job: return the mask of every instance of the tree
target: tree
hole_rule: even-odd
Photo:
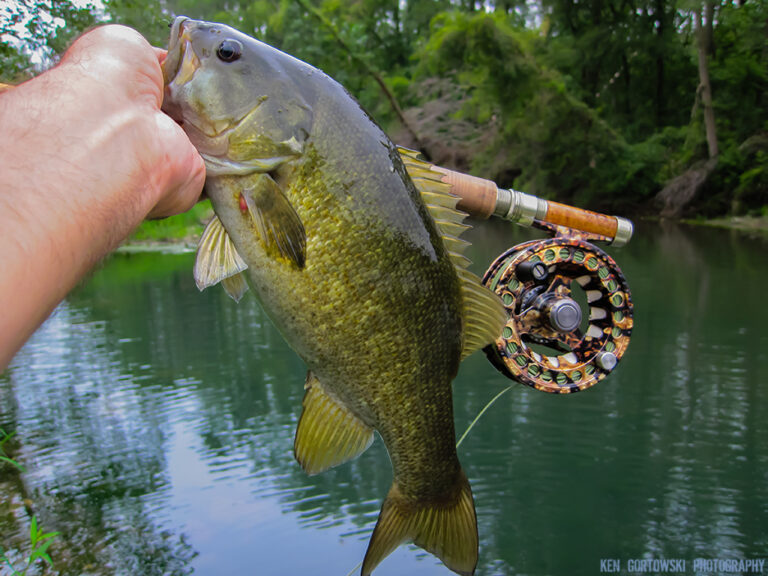
[[[5,3],[0,12],[0,79],[9,82],[17,82],[30,76],[56,59],[57,55],[64,51],[74,37],[97,22],[98,17],[93,5],[79,6],[70,1],[47,2],[43,0],[19,0],[12,3]]]
[[[702,22],[702,7],[697,5],[694,10],[694,18],[696,31],[699,78],[700,83],[697,93],[701,95],[709,157],[714,158],[718,156],[718,145],[714,111],[708,61],[709,55],[714,49],[712,32],[714,17],[714,4],[712,0],[706,0],[704,7],[706,22]]]

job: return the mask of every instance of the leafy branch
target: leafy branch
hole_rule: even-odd
[[[58,532],[45,532],[38,525],[36,516],[32,516],[29,534],[31,552],[23,567],[18,570],[4,549],[0,545],[0,566],[4,564],[10,569],[11,576],[25,576],[32,565],[38,560],[42,560],[52,567],[53,563],[48,552],[49,547],[60,533]],[[16,433],[7,434],[4,430],[0,428],[0,463],[4,462],[15,467],[23,473],[24,467],[16,461],[8,456],[3,447]]]
[[[334,24],[318,9],[307,0],[296,0],[299,5],[316,18],[327,28],[336,42],[362,70],[366,74],[373,78],[386,98],[398,119],[408,132],[417,147],[428,160],[430,156],[416,129],[406,117],[395,96],[386,83],[382,75],[370,64],[363,58],[344,40]]]
[[[1,427],[0,429],[0,462],[4,462],[11,465],[17,467],[22,473],[24,470],[23,466],[13,459],[8,457],[3,447],[15,434],[15,432],[9,434],[5,432]]]
[[[41,559],[53,568],[53,563],[48,552],[49,547],[60,533],[56,532],[45,533],[38,525],[36,515],[31,518],[30,531],[30,545],[32,551],[22,569],[17,569],[4,550],[0,546],[0,559],[10,570],[12,576],[25,576],[32,565],[39,559]]]

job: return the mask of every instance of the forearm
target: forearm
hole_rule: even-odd
[[[54,131],[38,130],[48,123],[61,124],[55,115],[62,111],[88,123],[88,116],[75,109],[82,105],[72,100],[76,95],[68,92],[78,81],[67,83],[72,71],[55,70],[40,78],[0,97],[0,158],[3,165],[0,198],[0,260],[3,269],[0,281],[0,299],[3,311],[0,321],[0,354],[13,354],[93,264],[115,247],[141,220],[153,206],[151,190],[110,190],[109,174],[104,170],[89,172],[90,165],[105,163],[103,152],[126,136],[121,132],[132,130],[130,126],[115,124],[100,127],[80,126],[75,132],[65,125]],[[0,367],[4,367],[11,358],[0,356]]]
[[[22,344],[95,263],[116,247],[148,214],[165,215],[188,209],[199,194],[204,174],[201,161],[186,140],[174,141],[182,131],[159,111],[162,83],[156,54],[148,46],[139,48],[138,55],[154,59],[144,63],[148,75],[120,85],[121,63],[118,57],[88,49],[88,36],[62,64],[38,78],[0,96],[0,302],[0,371]],[[197,194],[175,195],[174,189],[196,189]],[[89,35],[98,41],[103,32]],[[182,155],[182,163],[173,153]]]

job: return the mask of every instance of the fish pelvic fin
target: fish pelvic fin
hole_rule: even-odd
[[[248,285],[243,272],[226,278],[221,281],[221,285],[229,296],[238,304],[241,299],[248,289]]]
[[[294,454],[297,461],[308,474],[313,475],[357,457],[369,447],[373,441],[373,430],[348,409],[344,404],[330,396],[316,377],[309,371],[305,387],[306,391],[303,403],[303,410],[297,428],[294,445]]]
[[[456,482],[444,499],[430,502],[411,502],[406,500],[399,491],[397,483],[393,484],[384,502],[367,550],[360,576],[369,576],[378,564],[402,543],[411,542],[436,556],[451,570],[463,576],[470,576],[474,573],[478,558],[478,537],[476,515],[470,485],[464,473],[460,469]]]
[[[228,234],[218,217],[214,216],[205,229],[199,243],[193,274],[197,287],[201,291],[220,282],[228,294],[237,302],[238,302],[249,288],[241,272],[247,269],[247,265],[237,251]]]
[[[268,254],[274,257],[281,257],[293,263],[299,268],[304,268],[306,257],[306,233],[303,223],[291,203],[271,176],[267,174],[260,174],[255,177],[253,184],[243,191],[243,196],[258,233]]]
[[[461,282],[463,309],[463,335],[462,360],[474,352],[493,342],[500,336],[507,319],[507,313],[499,297],[483,285],[478,277],[467,269],[472,262],[463,255],[470,243],[460,238],[463,233],[472,227],[463,223],[467,215],[455,208],[460,198],[451,192],[451,185],[443,181],[443,174],[433,169],[432,165],[420,159],[417,152],[399,146],[398,152],[414,185],[419,192],[438,229]]]

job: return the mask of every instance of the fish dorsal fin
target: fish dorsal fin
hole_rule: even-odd
[[[306,391],[303,403],[303,411],[298,424],[294,444],[294,456],[305,471],[310,475],[317,474],[356,457],[366,450],[373,442],[373,429],[367,425],[340,402],[329,395],[315,376],[309,371],[305,387]]]
[[[239,301],[248,288],[242,273],[248,266],[238,253],[227,232],[218,217],[214,216],[205,228],[198,246],[198,250],[193,272],[194,278],[197,286],[201,291],[220,282],[227,292],[235,301]]]
[[[306,252],[306,233],[302,222],[299,216],[276,182],[267,174],[259,174],[243,192],[244,199],[266,250],[270,255],[283,258],[293,263],[299,268],[303,268],[305,264]]]
[[[409,175],[420,194],[438,229],[461,281],[463,308],[463,338],[462,359],[479,349],[493,342],[500,336],[507,319],[505,308],[497,295],[482,285],[481,280],[467,269],[471,261],[463,255],[470,243],[460,238],[461,234],[471,227],[463,223],[467,214],[456,209],[459,198],[451,192],[452,186],[442,180],[443,174],[433,169],[432,165],[418,158],[418,152],[399,147],[398,151]]]
[[[451,193],[451,185],[441,181],[442,174],[433,170],[431,165],[418,158],[418,153],[399,146],[398,151],[409,175],[437,227],[452,260],[457,268],[465,268],[468,264],[468,260],[461,258],[465,249],[471,244],[459,239],[460,235],[470,227],[462,223],[467,214],[456,209],[459,197]]]

